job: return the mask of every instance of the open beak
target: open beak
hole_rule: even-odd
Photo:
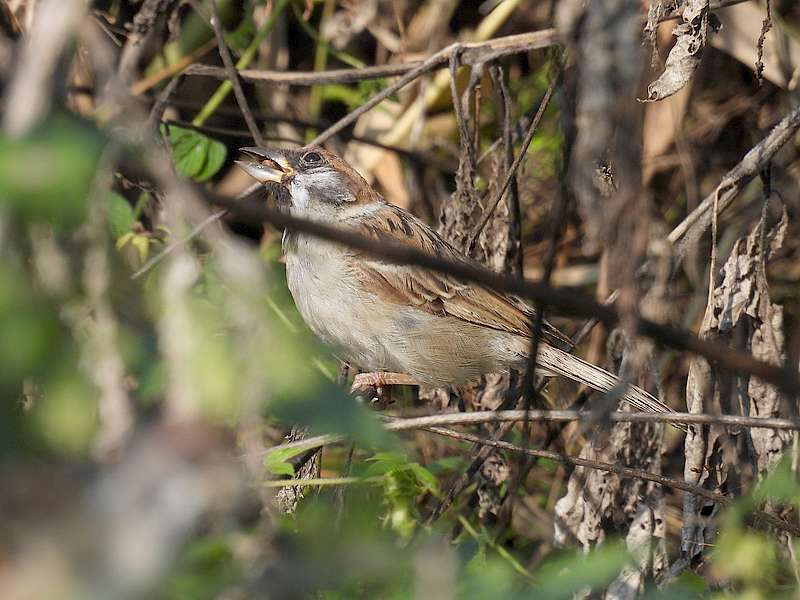
[[[234,161],[236,164],[252,177],[261,183],[273,182],[281,184],[289,177],[293,174],[293,170],[289,164],[285,156],[279,151],[264,149],[256,147],[247,147],[239,149],[244,159]]]

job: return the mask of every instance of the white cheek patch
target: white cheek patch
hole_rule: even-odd
[[[341,202],[351,202],[355,200],[347,186],[343,185],[340,175],[335,172],[325,172],[303,175],[295,175],[292,181],[290,190],[293,208],[302,211],[314,208],[315,203],[319,209],[320,200],[314,200],[313,196],[321,195],[325,189],[330,200]],[[331,196],[332,190],[338,191]]]

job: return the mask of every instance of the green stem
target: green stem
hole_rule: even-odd
[[[519,573],[530,580],[534,579],[533,575],[507,550],[502,546],[490,539],[486,539],[477,532],[465,517],[459,514],[458,519],[465,531],[479,543],[483,542],[508,562]]]
[[[267,37],[290,0],[276,0],[276,3],[271,13],[267,19],[257,31],[253,39],[241,56],[235,66],[237,70],[247,68],[255,56],[259,46]],[[205,122],[216,110],[232,90],[232,83],[227,80],[220,84],[218,88],[192,122],[193,126],[202,126]]]
[[[322,97],[322,86],[316,85],[311,88],[309,99],[309,111],[312,122],[318,118],[321,109]],[[325,70],[328,54],[328,46],[319,36],[317,40],[313,67],[316,72]],[[325,0],[322,14],[320,22],[320,29],[321,31],[327,21],[333,13],[335,4],[333,0]],[[317,131],[313,128],[309,128],[306,132],[306,142],[310,141],[317,135]],[[302,17],[298,20],[302,21]]]

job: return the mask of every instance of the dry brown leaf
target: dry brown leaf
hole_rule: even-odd
[[[682,13],[682,21],[672,32],[678,38],[667,59],[664,72],[648,86],[646,102],[661,100],[672,95],[685,86],[687,82],[691,79],[699,65],[702,52],[705,45],[708,26],[708,0],[687,0]]]
[[[782,307],[773,304],[769,297],[764,268],[767,260],[782,244],[787,225],[787,215],[784,208],[780,222],[767,234],[763,218],[748,236],[737,240],[722,270],[723,278],[711,294],[699,335],[703,338],[746,345],[757,358],[781,365],[784,359],[783,318]],[[687,385],[687,410],[693,413],[739,413],[768,417],[781,416],[781,397],[777,389],[754,378],[748,378],[747,384],[715,369],[704,358],[696,357],[691,360]],[[741,432],[715,425],[705,428],[690,426],[686,437],[684,478],[688,482],[722,494],[739,485],[732,478],[737,477],[741,469],[731,438]],[[700,560],[713,535],[714,526],[711,521],[719,508],[715,503],[687,493],[684,497],[684,523],[682,539],[682,551],[689,564]],[[744,434],[750,436],[759,477],[766,475],[777,462],[791,443],[791,432],[754,428]]]

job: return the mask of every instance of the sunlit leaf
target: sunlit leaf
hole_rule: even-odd
[[[204,181],[216,174],[224,163],[227,154],[227,150],[224,144],[212,139],[197,131],[173,125],[162,125],[161,130],[168,140],[172,153],[173,162],[177,173],[182,176],[200,181]]]
[[[294,466],[288,462],[290,459],[307,451],[308,448],[298,447],[270,451],[264,458],[264,466],[267,472],[276,475],[284,475],[293,476],[295,472]]]
[[[138,266],[144,263],[148,259],[150,244],[152,238],[147,235],[128,231],[116,240],[116,245],[117,249],[122,250],[129,248],[134,251],[135,257],[131,262]]]

